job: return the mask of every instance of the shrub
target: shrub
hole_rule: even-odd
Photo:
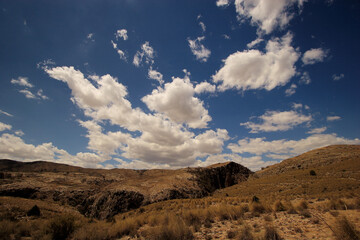
[[[257,214],[261,214],[266,212],[266,210],[264,206],[260,203],[256,202],[254,202],[250,205],[250,209],[252,213]]]
[[[172,216],[168,216],[168,220],[165,224],[160,227],[155,227],[148,229],[145,233],[146,237],[144,238],[151,240],[175,240],[173,239],[182,240],[189,240],[193,239],[193,235],[190,229],[185,224],[181,218],[171,215]]]
[[[235,238],[236,234],[233,230],[229,230],[227,233],[227,237],[228,239],[232,239]]]
[[[11,239],[10,235],[14,232],[15,226],[15,224],[13,222],[6,220],[0,222],[0,239],[2,240],[6,240]]]
[[[310,170],[310,172],[309,172],[311,176],[316,176],[317,175],[315,171],[314,170]]]
[[[352,223],[350,223],[346,217],[342,217],[337,221],[338,227],[336,233],[337,239],[346,240],[358,240],[360,239],[360,235],[356,230]]]
[[[53,240],[62,240],[66,239],[74,232],[75,228],[75,220],[73,216],[69,215],[63,215],[56,217],[50,221],[47,227],[46,232],[51,235]]]
[[[251,230],[249,226],[245,226],[242,231],[240,231],[238,236],[237,239],[240,240],[253,240],[254,238],[251,232]]]
[[[265,229],[264,240],[280,240],[282,239],[275,228],[276,227],[271,226],[267,226]]]
[[[274,205],[274,210],[278,212],[279,211],[285,211],[287,210],[284,204],[280,201],[276,201]]]

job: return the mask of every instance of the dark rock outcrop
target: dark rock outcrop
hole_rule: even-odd
[[[142,204],[144,199],[143,195],[137,192],[120,190],[122,191],[112,191],[102,192],[86,199],[78,207],[79,212],[88,217],[100,219],[108,219],[114,216],[119,213],[123,212],[140,207]]]

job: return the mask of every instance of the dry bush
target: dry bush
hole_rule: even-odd
[[[265,215],[264,218],[265,221],[269,222],[273,221],[273,218],[269,215]]]
[[[250,205],[250,211],[254,214],[261,214],[266,212],[266,209],[262,203],[258,202],[252,202]]]
[[[358,231],[357,232],[353,224],[351,222],[350,223],[346,217],[342,217],[339,219],[337,219],[337,226],[335,234],[336,234],[337,239],[342,240],[358,240],[360,239],[360,235]]]
[[[228,239],[232,239],[235,238],[236,234],[237,233],[233,230],[229,230],[227,233],[227,237]]]
[[[311,218],[312,215],[311,214],[307,209],[302,209],[304,210],[300,210],[299,213],[300,215],[306,218]]]
[[[46,234],[47,234],[51,235],[53,240],[62,240],[66,239],[74,232],[75,228],[75,219],[73,216],[69,215],[61,215],[51,219],[46,228]]]
[[[281,211],[286,211],[287,209],[284,204],[280,201],[279,200],[275,202],[274,205],[274,211],[278,212]]]
[[[341,199],[332,199],[327,202],[327,209],[330,210],[347,210],[348,208],[347,204]]]
[[[130,236],[134,236],[137,232],[137,231],[144,223],[142,219],[139,218],[141,217],[130,217],[113,224],[109,230],[109,235],[112,236],[120,237],[128,235]]]
[[[110,225],[109,223],[101,222],[96,222],[98,223],[94,223],[86,224],[82,227],[76,230],[73,236],[73,240],[107,240],[114,236],[110,236],[109,231]]]
[[[266,226],[264,236],[264,238],[262,239],[267,240],[280,240],[282,239],[280,235],[278,233],[275,227],[271,226]]]
[[[301,200],[297,205],[297,210],[302,211],[300,210],[308,209],[308,202],[304,200]]]
[[[298,212],[297,211],[291,202],[290,201],[287,205],[287,213],[290,214],[297,214]]]
[[[15,229],[15,223],[8,220],[5,220],[0,222],[0,239],[3,240],[7,240],[12,238],[10,236],[14,233]]]
[[[237,240],[254,240],[253,233],[252,235],[251,230],[249,226],[245,226],[239,233],[237,237]]]
[[[188,226],[186,226],[182,219],[176,216],[172,215],[169,215],[167,223],[161,226],[153,227],[149,229],[144,232],[145,236],[146,239],[153,240],[172,240],[176,239],[181,240],[189,240],[193,239],[193,235],[191,231]]]

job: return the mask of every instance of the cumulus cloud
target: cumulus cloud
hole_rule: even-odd
[[[104,167],[98,163],[108,160],[107,159],[94,153],[83,153],[81,152],[74,155],[69,154],[68,152],[62,149],[59,149],[50,142],[37,145],[30,144],[26,143],[18,136],[11,134],[5,133],[0,136],[0,159],[11,159],[21,161],[48,161],[67,164],[84,167],[99,168]]]
[[[295,94],[297,86],[296,84],[291,84],[291,85],[287,90],[286,88],[285,94],[286,96],[290,96],[294,94]]]
[[[334,74],[333,73],[332,78],[334,81],[338,81],[344,78],[346,76],[342,73],[338,75]]]
[[[288,140],[284,139],[269,141],[266,140],[266,138],[247,138],[239,140],[236,144],[229,144],[228,147],[232,152],[241,154],[242,153],[248,153],[257,155],[268,154],[286,154],[290,156],[295,156],[314,149],[330,145],[339,144],[360,144],[360,139],[357,138],[353,139],[348,139],[341,137],[339,137],[335,134],[313,134],[306,138],[298,140]]]
[[[294,15],[291,11],[292,7],[297,4],[300,9],[306,0],[274,0],[270,1],[266,0],[235,0],[236,11],[240,20],[243,21],[250,19],[252,25],[257,26],[259,34],[269,34],[273,31],[278,28],[282,29],[287,26]]]
[[[341,120],[341,117],[339,116],[327,116],[327,121],[334,121]]]
[[[12,127],[13,126],[0,122],[0,132],[7,130],[10,130]]]
[[[230,3],[230,1],[228,0],[217,0],[216,3],[217,6],[220,7],[227,7]]]
[[[319,134],[325,132],[327,129],[327,127],[323,127],[321,128],[316,128],[311,130],[306,133],[310,134]]]
[[[302,63],[303,61],[304,65],[309,65],[314,64],[318,62],[322,62],[325,58],[327,55],[327,51],[324,50],[320,48],[316,48],[318,49],[311,49],[305,52],[302,58]]]
[[[120,29],[118,30],[117,30],[115,34],[116,40],[123,39],[125,42],[128,38],[127,31],[126,29]]]
[[[207,82],[202,82],[196,85],[194,91],[195,89],[195,93],[199,94],[208,92],[213,93],[216,91],[216,86],[211,84]]]
[[[203,37],[199,37],[193,40],[192,39],[188,39],[189,46],[192,52],[196,58],[198,60],[201,62],[207,62],[207,61],[211,54],[211,51],[204,46],[201,42],[205,39],[204,35]]]
[[[147,105],[150,110],[158,112],[163,113],[173,121],[180,123],[186,123],[189,127],[194,128],[203,128],[207,127],[207,122],[211,121],[211,117],[208,115],[208,111],[203,107],[203,102],[198,99],[199,98],[194,97],[195,91],[192,85],[188,76],[183,79],[179,78],[174,78],[172,82],[165,84],[164,88],[156,89],[149,95],[142,98],[142,101]]]
[[[13,117],[13,115],[4,111],[0,110],[0,114],[3,114],[9,117]]]
[[[32,88],[35,86],[29,82],[27,77],[19,77],[16,79],[11,79],[11,83],[15,85],[23,86],[24,87]]]
[[[195,90],[187,76],[183,79],[174,78],[172,82],[165,84],[164,88],[159,88],[142,99],[154,113],[147,114],[139,108],[133,108],[131,104],[126,98],[128,93],[126,87],[117,81],[117,79],[109,75],[99,76],[89,76],[93,81],[89,81],[81,72],[71,67],[57,67],[45,70],[52,78],[66,83],[71,90],[71,101],[83,110],[86,117],[91,119],[87,121],[79,121],[80,125],[88,130],[87,138],[89,138],[88,148],[100,155],[110,158],[113,153],[116,158],[130,159],[156,166],[169,164],[172,168],[192,165],[198,157],[205,157],[211,154],[216,154],[221,152],[225,141],[229,138],[226,130],[222,129],[192,132],[186,127],[197,128],[204,128],[211,119],[201,101],[194,97]],[[104,132],[101,126],[104,122],[119,127],[120,131]]]
[[[153,69],[152,68],[151,66],[148,71],[148,78],[153,79],[159,82],[160,86],[161,85],[164,83],[163,76],[161,73]]]
[[[278,111],[266,111],[264,115],[258,117],[260,123],[249,122],[241,123],[240,125],[252,130],[249,133],[269,132],[276,131],[284,131],[292,129],[297,126],[304,123],[310,123],[313,119],[311,115],[305,115],[299,112],[291,110],[282,112]]]
[[[283,86],[288,83],[291,78],[296,74],[295,63],[299,57],[299,52],[291,46],[292,34],[289,33],[281,38],[276,38],[268,41],[266,48],[266,52],[264,53],[254,49],[233,53],[224,60],[224,65],[213,77],[213,82],[222,84],[218,88],[222,91],[233,88],[240,90],[261,89],[271,90],[278,86]]]
[[[113,47],[119,55],[121,60],[127,61],[127,58],[124,52],[118,48],[117,44],[115,42],[111,41]]]
[[[137,67],[141,66],[140,65],[143,61],[148,64],[153,64],[154,60],[153,61],[155,53],[154,49],[150,46],[149,42],[144,42],[146,43],[142,44],[141,49],[138,51],[136,53],[133,59],[133,64]]]

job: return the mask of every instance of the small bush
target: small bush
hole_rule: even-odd
[[[264,240],[282,240],[282,239],[275,228],[272,226],[267,226],[265,229]]]
[[[287,210],[284,204],[280,201],[276,201],[274,205],[274,211],[278,212],[279,211],[285,211]]]
[[[6,240],[11,239],[10,235],[14,232],[15,228],[15,223],[11,222],[12,221],[5,220],[0,222],[0,239],[2,240]]]
[[[266,212],[266,210],[264,206],[260,203],[256,202],[254,202],[250,205],[250,209],[252,213],[257,214],[261,214]]]
[[[310,172],[309,172],[311,176],[316,176],[317,175],[315,171],[314,170],[310,170]]]
[[[173,239],[182,240],[189,240],[193,239],[193,235],[191,231],[179,217],[173,216],[169,216],[168,221],[167,223],[160,227],[154,227],[147,230],[144,234],[146,235],[144,239],[155,240],[175,240]]]
[[[242,231],[240,231],[238,236],[237,239],[238,240],[254,240],[253,233],[252,235],[251,230],[249,226],[245,226]]]
[[[349,222],[347,218],[343,217],[337,220],[339,221],[337,222],[338,226],[336,234],[338,240],[358,240],[360,239],[360,235],[359,232],[357,232],[353,224]]]
[[[50,221],[47,227],[46,232],[51,235],[53,240],[62,240],[66,239],[74,232],[75,228],[75,220],[73,216],[69,215],[63,215],[56,217]]]
[[[227,237],[228,239],[232,239],[235,238],[236,234],[235,231],[231,230],[230,229],[227,233]]]

